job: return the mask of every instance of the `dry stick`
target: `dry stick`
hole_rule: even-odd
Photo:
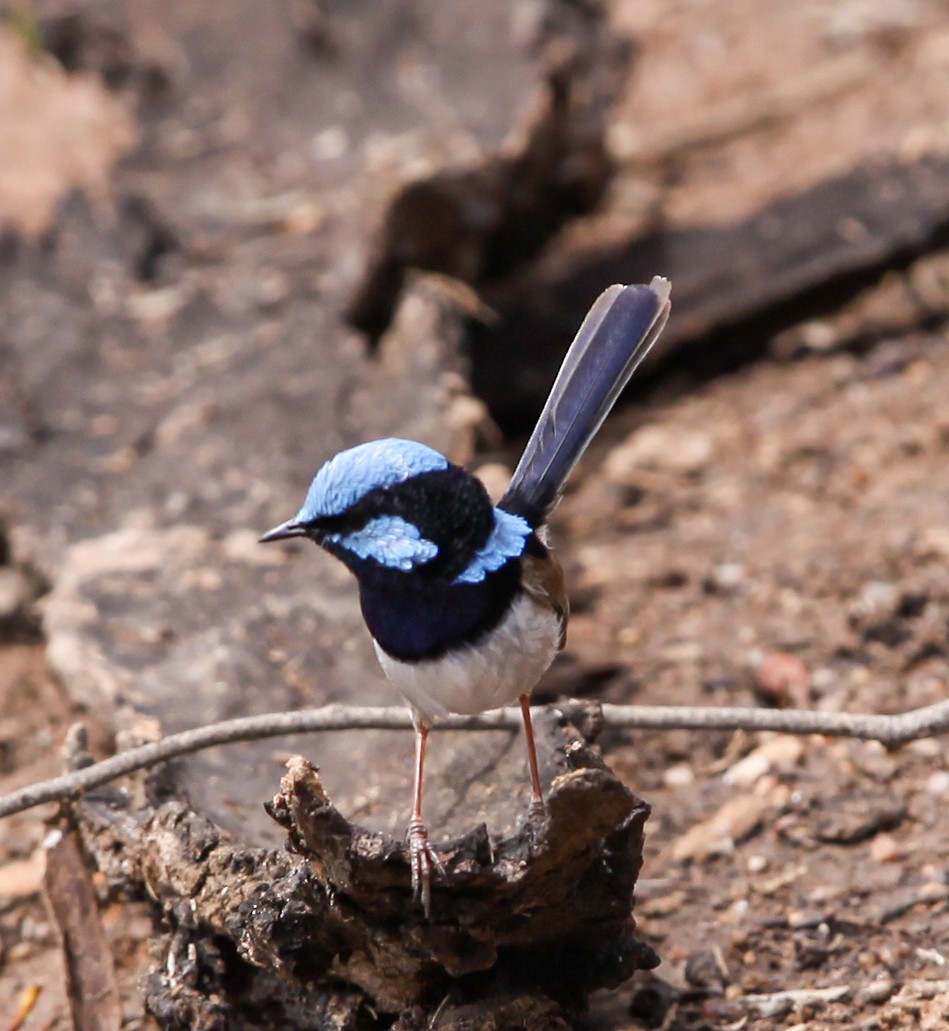
[[[186,731],[128,751],[57,778],[27,786],[0,799],[0,818],[49,802],[68,799],[128,773],[213,746],[291,734],[358,729],[412,729],[410,713],[401,706],[363,708],[332,704],[318,709],[260,715],[229,720]],[[841,713],[806,710],[784,710],[675,706],[601,705],[576,699],[556,706],[569,715],[601,711],[605,725],[615,729],[665,729],[777,731],[785,733],[851,737],[895,745],[949,730],[949,700],[897,715]],[[521,722],[518,708],[508,708],[474,717],[452,716],[439,721],[438,729],[493,730],[517,730]]]
[[[765,1017],[776,1016],[793,1007],[800,1008],[804,1006],[846,1000],[852,993],[852,989],[848,984],[824,988],[785,990],[772,993],[741,996],[736,1000],[739,1004],[756,1009]]]

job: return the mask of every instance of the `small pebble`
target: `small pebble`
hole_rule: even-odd
[[[887,833],[880,833],[873,838],[870,844],[870,854],[872,861],[880,863],[891,862],[899,858],[901,854],[900,842],[892,835]]]
[[[896,985],[892,980],[886,977],[876,979],[865,986],[859,991],[857,998],[858,1002],[873,1003],[878,1003],[886,1001],[896,990]]]
[[[748,837],[758,829],[765,814],[770,809],[768,802],[753,795],[744,794],[728,799],[716,812],[705,820],[692,826],[672,844],[671,854],[674,861],[692,860],[703,861],[713,855],[726,855],[734,852],[736,842]]]
[[[820,667],[813,672],[811,678],[812,686],[818,693],[823,694],[834,685],[837,677],[833,670],[828,667]]]
[[[769,861],[764,855],[758,854],[754,854],[748,858],[746,866],[748,873],[757,874],[764,872],[769,867]]]
[[[926,780],[926,790],[931,794],[939,796],[949,794],[949,771],[943,770],[938,770],[930,774]]]
[[[33,593],[32,587],[26,577],[18,570],[8,567],[0,567],[0,619],[9,619],[21,613],[32,601]]]
[[[923,738],[907,743],[904,747],[909,751],[928,759],[935,759],[940,757],[943,752],[943,746],[938,739],[931,737]]]
[[[892,616],[898,607],[900,600],[900,590],[892,583],[884,581],[870,581],[864,585],[850,606],[850,616],[855,625],[862,626],[873,625]]]
[[[764,742],[728,769],[723,776],[725,783],[746,787],[752,786],[775,767],[790,767],[799,762],[803,754],[804,745],[800,738],[792,735],[778,735]]]
[[[770,758],[756,750],[734,764],[723,774],[724,783],[745,787],[751,786],[770,770],[772,764]]]
[[[934,526],[924,530],[918,535],[916,547],[917,553],[924,557],[936,557],[949,559],[949,527],[943,526]]]
[[[676,890],[667,894],[654,898],[644,900],[640,903],[638,911],[644,915],[653,918],[663,917],[677,912],[688,900],[688,894],[683,890]]]
[[[334,161],[344,156],[350,148],[349,136],[341,126],[330,126],[314,135],[311,142],[311,152],[314,158],[321,161]]]
[[[728,914],[732,920],[736,922],[744,920],[748,915],[750,908],[749,900],[745,898],[741,898],[732,903],[728,910]]]
[[[704,648],[701,642],[696,640],[677,640],[669,643],[661,648],[659,653],[664,661],[680,664],[700,661],[704,655]]]
[[[710,588],[725,593],[734,591],[742,585],[748,577],[745,567],[739,563],[725,562],[714,567],[706,582]]]
[[[686,961],[684,969],[684,977],[690,985],[702,988],[721,988],[729,981],[728,973],[720,954],[716,949],[699,949],[691,954]]]
[[[814,928],[827,921],[827,915],[823,910],[803,909],[789,909],[786,914],[787,924],[790,929],[810,928]]]
[[[810,700],[811,684],[810,673],[801,659],[794,655],[784,652],[774,652],[767,656],[756,671],[754,685],[756,692],[766,701],[780,708],[790,707],[799,708],[806,708]]]
[[[0,865],[0,898],[7,902],[11,900],[26,898],[38,893],[42,889],[43,877],[43,863],[41,855],[38,853],[29,858],[11,859]]]
[[[811,351],[824,352],[830,350],[837,344],[839,333],[831,322],[815,319],[799,325],[799,337],[803,346]]]
[[[687,764],[677,764],[666,769],[663,773],[662,777],[664,785],[671,788],[690,786],[695,780],[695,775],[691,766]]]

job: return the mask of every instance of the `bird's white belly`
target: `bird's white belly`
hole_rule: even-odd
[[[388,655],[375,643],[378,658],[387,676],[400,692],[416,715],[426,722],[449,713],[475,714],[512,703],[523,694],[529,693],[552,662],[559,648],[561,629],[557,615],[525,593],[515,599],[505,619],[476,644],[431,660],[403,662]]]

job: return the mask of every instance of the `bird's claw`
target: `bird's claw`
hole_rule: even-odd
[[[547,818],[547,809],[543,800],[539,799],[533,799],[529,806],[527,816],[528,820],[532,823],[539,823]]]
[[[425,918],[429,920],[431,913],[431,883],[433,872],[437,871],[441,875],[445,875],[445,869],[429,840],[427,828],[421,820],[413,818],[409,825],[408,832],[412,886],[415,900],[421,902]]]
[[[528,809],[525,825],[526,837],[531,853],[545,838],[548,813],[546,806],[543,801],[535,798],[531,802]]]

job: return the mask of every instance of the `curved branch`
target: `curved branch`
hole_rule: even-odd
[[[684,729],[701,730],[714,729],[758,731],[767,730],[790,734],[816,734],[878,741],[884,745],[893,746],[949,730],[949,701],[943,701],[903,713],[890,715],[788,709],[784,710],[735,707],[727,708],[676,706],[629,706],[604,704],[602,708],[604,723],[615,728],[640,729]]]
[[[237,718],[178,733],[53,779],[27,786],[0,799],[0,818],[52,801],[67,800],[131,772],[210,747],[244,741],[295,734],[356,729],[412,729],[410,713],[401,706],[364,708],[331,704],[318,709]],[[949,730],[949,700],[897,715],[826,712],[811,710],[777,710],[735,707],[725,708],[599,704],[574,699],[557,706],[572,718],[601,713],[604,724],[615,729],[767,730],[793,734],[817,734],[875,740],[891,746]],[[519,710],[510,708],[472,717],[452,716],[439,721],[439,729],[516,730],[520,725]]]

